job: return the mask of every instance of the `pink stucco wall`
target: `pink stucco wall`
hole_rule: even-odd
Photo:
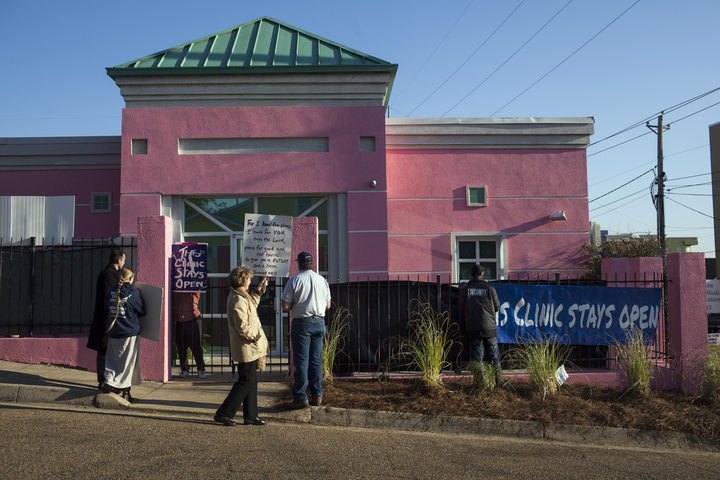
[[[708,336],[705,259],[703,253],[671,253],[667,254],[668,298],[669,317],[671,321],[669,331],[669,353],[673,356],[672,365],[676,384],[685,391],[695,393],[703,390],[699,378],[700,361],[708,354]]]
[[[587,197],[586,158],[584,149],[490,149],[486,150],[391,150],[387,151],[389,262],[390,275],[407,272],[448,274],[452,269],[450,234],[454,232],[503,232],[506,238],[508,278],[515,278],[542,272],[559,271],[564,274],[582,270],[582,259],[576,249],[589,242],[588,229],[589,220]],[[466,189],[467,185],[488,185],[488,207],[466,207]],[[549,215],[562,211],[566,211],[567,221],[549,222]]]
[[[171,289],[170,266],[172,242],[172,219],[158,215],[138,218],[138,246],[137,253],[138,265],[136,275],[136,281],[163,288],[164,293],[159,341],[155,342],[147,339],[141,339],[140,354],[140,366],[142,378],[156,381],[167,382],[171,377],[171,349],[172,345],[170,319],[170,293]]]
[[[95,371],[96,351],[86,348],[87,335],[81,336],[65,336],[61,338],[43,337],[15,338],[0,338],[0,359],[7,361],[31,364],[37,364],[44,363],[84,368],[91,371]]]
[[[229,107],[224,108],[140,108],[123,110],[121,161],[122,166],[120,230],[122,234],[134,234],[138,216],[160,214],[160,195],[250,196],[259,195],[291,195],[347,193],[352,230],[387,230],[385,150],[384,107]],[[329,152],[292,153],[199,154],[179,155],[179,139],[202,139],[206,138],[328,138]],[[381,255],[375,255],[373,269],[387,270],[387,241],[385,235],[372,235],[360,242],[350,241],[350,271],[366,270],[364,261],[355,264],[369,246]],[[375,152],[360,152],[360,137],[375,137]],[[147,154],[132,155],[133,139],[147,140]],[[375,191],[368,192],[372,179],[377,182]]]
[[[105,238],[118,236],[119,209],[118,205],[120,197],[120,169],[57,169],[55,170],[32,170],[18,171],[8,170],[2,172],[2,196],[75,196],[75,238]],[[111,192],[113,205],[111,213],[90,213],[91,192]]]
[[[355,190],[367,190],[370,180],[375,179],[382,189],[385,184],[384,109],[379,107],[228,107],[224,108],[148,108],[124,109],[122,121],[122,194],[138,193],[187,194],[197,195],[344,192]],[[186,138],[277,138],[328,137],[330,152],[178,155],[178,140]],[[359,141],[360,136],[376,136],[376,152],[360,152]],[[148,153],[144,155],[131,155],[132,139],[146,139]]]

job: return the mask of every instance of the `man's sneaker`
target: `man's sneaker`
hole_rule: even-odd
[[[322,402],[322,395],[313,395],[310,404],[314,406],[321,406]]]
[[[200,379],[204,379],[206,378],[206,374],[204,370],[198,370],[198,376]]]
[[[288,409],[293,410],[303,409],[308,407],[309,405],[307,401],[302,401],[304,402],[295,402],[291,403],[288,405]]]
[[[182,378],[184,378],[188,376],[189,375],[189,371],[181,371],[180,375],[178,375]]]

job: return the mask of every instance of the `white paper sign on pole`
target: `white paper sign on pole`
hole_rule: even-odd
[[[716,313],[720,313],[720,280],[706,280],[707,296],[707,314]]]
[[[241,265],[249,267],[255,275],[271,277],[275,276],[282,277],[288,277],[291,263],[292,216],[245,214],[245,222],[242,258]]]

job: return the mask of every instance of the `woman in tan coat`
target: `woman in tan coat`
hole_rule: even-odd
[[[232,426],[236,424],[233,420],[242,403],[243,406],[244,425],[265,425],[267,422],[258,418],[257,399],[257,369],[264,370],[265,357],[269,352],[269,345],[261,325],[257,312],[259,301],[267,286],[267,278],[263,279],[257,290],[250,293],[248,289],[253,275],[248,267],[238,267],[233,269],[228,278],[230,283],[231,290],[227,303],[227,310],[232,360],[238,362],[238,378],[227,397],[214,416],[214,420],[226,426]]]

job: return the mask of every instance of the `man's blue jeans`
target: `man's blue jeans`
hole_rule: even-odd
[[[485,350],[487,347],[487,353],[492,365],[495,366],[497,374],[497,378],[501,379],[502,372],[500,362],[499,348],[497,338],[472,338],[472,352],[473,360],[480,361],[480,362],[484,361],[485,354]]]
[[[324,395],[321,385],[322,375],[322,344],[325,333],[325,323],[324,318],[293,318],[291,326],[291,341],[293,352],[293,363],[295,367],[293,393],[294,402],[307,402],[307,385],[309,379],[309,387],[311,395]]]

